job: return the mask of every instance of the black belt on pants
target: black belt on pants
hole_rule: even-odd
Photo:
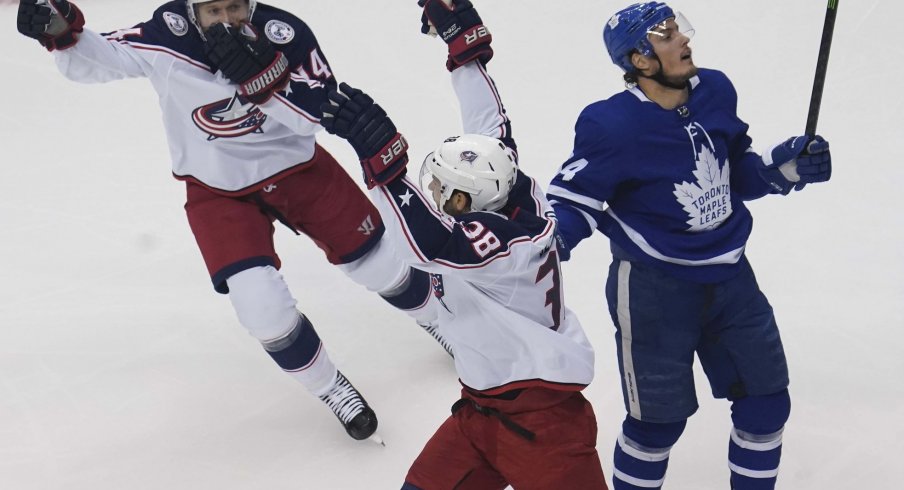
[[[472,399],[467,398],[463,398],[454,403],[451,409],[453,415],[465,406],[470,404],[477,412],[485,416],[491,416],[499,419],[504,426],[508,429],[529,441],[533,441],[536,437],[535,433],[514,422],[505,414],[494,408],[482,406]]]

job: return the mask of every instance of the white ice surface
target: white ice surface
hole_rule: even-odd
[[[324,406],[281,372],[236,322],[227,298],[214,294],[182,211],[183,186],[172,179],[155,96],[144,79],[88,87],[65,81],[41,47],[14,31],[15,6],[0,5],[0,453],[0,489],[48,490],[145,489],[398,489],[411,462],[455,401],[458,384],[447,355],[414,324],[332,268],[310,241],[280,230],[276,236],[287,279],[338,365],[363,392],[378,413],[386,447],[351,441]],[[819,129],[832,143],[835,168],[832,181],[785,198],[772,196],[750,204],[757,223],[747,252],[778,315],[792,374],[793,414],[786,431],[780,490],[901,489],[900,465],[904,456],[904,217],[904,166],[901,162],[904,64],[897,58],[904,4],[897,0],[848,0],[840,8]],[[496,57],[490,66],[512,117],[524,168],[545,183],[570,151],[574,119],[583,106],[621,89],[620,74],[604,53],[600,33],[607,16],[628,2],[603,1],[475,0],[495,36]],[[299,15],[313,27],[338,77],[373,93],[410,139],[414,164],[444,137],[460,131],[440,41],[419,35],[419,13],[414,0],[280,0],[272,2]],[[750,125],[757,149],[803,131],[826,1],[686,0],[676,4],[698,29],[692,43],[696,64],[727,71],[740,93],[739,113]],[[609,254],[606,239],[597,235],[579,248],[566,268],[567,303],[579,314],[597,350],[597,378],[586,392],[599,417],[599,447],[607,475],[611,475],[611,449],[623,416],[611,324],[602,294]],[[701,376],[698,385],[701,407],[672,453],[667,489],[727,489],[728,403],[712,400]],[[104,32],[148,19],[157,1],[81,0],[89,27]],[[320,139],[357,176],[357,162],[347,145],[328,135]]]

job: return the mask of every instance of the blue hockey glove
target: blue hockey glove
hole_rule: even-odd
[[[85,20],[81,11],[73,4],[65,0],[20,0],[17,18],[17,29],[21,34],[35,39],[49,51],[63,50],[73,46],[78,42],[78,34],[82,32]]]
[[[422,24],[421,31],[426,34],[430,33],[432,25],[438,34],[448,46],[449,53],[446,65],[449,72],[473,60],[478,59],[485,64],[489,62],[493,55],[493,51],[490,46],[492,36],[469,0],[454,0],[452,8],[441,0],[418,0],[418,5],[423,7]]]
[[[275,92],[283,88],[288,82],[290,73],[288,58],[281,52],[276,50],[265,36],[261,36],[253,25],[244,23],[240,29],[234,29],[225,24],[214,24],[205,33],[205,51],[212,64],[222,72],[225,77],[239,86],[239,93],[254,104],[261,104],[270,99]]]
[[[786,195],[793,190],[800,190],[810,183],[824,182],[829,180],[831,176],[831,156],[828,142],[820,136],[810,137],[805,135],[791,138],[775,146],[763,154],[763,166],[760,170],[761,177],[778,193]]]
[[[344,83],[340,83],[338,92],[332,89],[328,95],[329,102],[321,105],[323,116],[320,122],[326,131],[347,140],[355,150],[361,162],[366,184],[369,189],[390,182],[405,171],[408,160],[407,152],[408,144],[384,110],[367,94]]]

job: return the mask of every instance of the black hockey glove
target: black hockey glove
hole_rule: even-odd
[[[73,4],[65,0],[20,0],[17,18],[17,29],[21,34],[35,39],[49,51],[63,50],[75,45],[78,40],[77,34],[82,33],[85,20],[81,11]]]
[[[793,190],[801,190],[808,184],[828,181],[831,176],[831,155],[828,142],[819,135],[813,137],[805,136],[793,137],[773,147],[763,154],[763,166],[760,170],[761,177],[778,193],[786,195]]]
[[[231,81],[239,86],[239,93],[254,104],[261,104],[270,99],[275,92],[283,88],[288,82],[290,73],[288,58],[281,52],[276,50],[265,36],[261,36],[253,25],[244,23],[240,29],[234,29],[224,24],[215,24],[206,31],[205,51],[210,61]]]
[[[485,64],[489,62],[493,55],[493,51],[491,47],[492,36],[469,0],[454,0],[452,8],[442,0],[418,0],[418,5],[423,7],[422,24],[421,31],[426,34],[431,33],[431,26],[435,28],[437,33],[448,46],[449,53],[446,65],[449,72],[473,60],[478,59]]]
[[[390,182],[405,171],[408,160],[407,152],[408,146],[406,140],[397,130],[393,122],[381,107],[367,94],[344,83],[340,83],[338,92],[332,89],[327,96],[330,102],[320,105],[323,115],[320,122],[326,131],[347,140],[355,150],[360,160],[364,174],[365,182],[369,189]]]

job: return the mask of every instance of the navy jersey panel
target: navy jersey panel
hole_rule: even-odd
[[[184,1],[171,1],[158,7],[150,20],[137,24],[130,30],[126,30],[122,38],[132,42],[165,48],[190,58],[198,63],[209,66],[203,47],[203,42],[198,31],[188,20],[186,6]],[[102,33],[105,37],[113,32]]]
[[[752,228],[752,218],[744,203],[744,199],[764,194],[767,186],[752,172],[760,158],[749,151],[751,140],[747,134],[748,125],[736,116],[737,97],[733,87],[725,75],[718,71],[701,69],[690,91],[685,113],[665,109],[645,99],[639,90],[624,92],[586,107],[577,121],[573,155],[554,179],[549,194],[557,209],[564,205],[579,209],[591,217],[611,241],[641,261],[664,268],[677,275],[702,282],[718,282],[738,272],[737,262]],[[564,236],[582,237],[586,232],[575,219],[561,223]]]
[[[412,237],[425,260],[436,260],[460,266],[475,266],[483,263],[498,255],[508,254],[511,243],[520,239],[532,239],[547,230],[549,222],[535,214],[538,207],[530,195],[530,178],[523,177],[519,192],[518,204],[510,203],[513,215],[509,218],[501,214],[489,212],[468,212],[446,220],[437,219],[438,212],[423,200],[414,198],[419,191],[413,183],[406,179],[396,179],[385,186],[395,200]],[[493,245],[485,255],[479,248],[479,243],[475,243],[474,236],[480,235],[482,229],[491,230],[495,237]]]
[[[318,119],[322,116],[320,105],[327,101],[328,90],[337,88],[337,83],[327,59],[313,33],[307,24],[295,16],[275,7],[258,3],[251,22],[261,31],[272,21],[287,23],[294,31],[294,39],[287,44],[275,45],[276,49],[282,51],[288,58],[293,71],[304,74],[300,77],[293,75],[288,93],[279,92],[293,104]]]
[[[515,182],[510,192],[506,202],[505,209],[508,210],[520,209],[524,213],[536,216],[541,213],[539,204],[533,196],[532,189],[534,181],[528,177],[518,168]]]
[[[293,76],[290,82],[291,90],[279,92],[294,105],[317,119],[321,116],[320,105],[326,101],[327,90],[337,87],[337,82],[313,32],[304,21],[286,11],[258,2],[251,22],[262,35],[266,36],[265,30],[272,25],[288,26],[293,36],[284,43],[273,43],[275,49],[284,53],[288,59],[293,72],[305,75]],[[197,30],[188,20],[186,7],[184,1],[172,1],[161,6],[155,11],[151,20],[135,25],[134,32],[123,35],[123,39],[132,42],[169,49],[215,71],[217,67],[211,67],[204,51],[204,42]],[[184,23],[185,29],[175,29]]]
[[[441,250],[447,247],[451,225],[447,220],[437,220],[438,213],[423,199],[418,199],[419,189],[413,182],[403,178],[397,178],[385,185],[386,191],[391,195],[396,205],[395,209],[401,214],[402,221],[406,223],[413,245],[424,255],[423,260],[432,260],[439,255]]]

